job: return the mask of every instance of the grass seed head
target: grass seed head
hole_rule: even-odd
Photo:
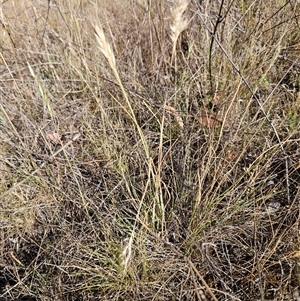
[[[113,51],[110,45],[107,41],[102,28],[96,25],[94,27],[95,36],[100,49],[103,54],[109,62],[111,66],[115,66],[116,65],[115,58]]]
[[[179,36],[187,27],[189,23],[189,21],[184,18],[183,15],[189,3],[189,0],[178,0],[176,1],[172,1],[173,3],[172,11],[171,16],[171,22],[170,26],[171,32],[171,39],[174,44],[176,43]]]

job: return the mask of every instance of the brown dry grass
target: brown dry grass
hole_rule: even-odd
[[[299,300],[300,271],[299,210],[300,154],[299,150],[300,106],[299,18],[300,10],[298,1],[273,1],[272,5],[259,1],[232,2],[228,1],[152,1],[55,1],[5,0],[0,5],[0,169],[0,300],[295,300]],[[180,10],[175,5],[188,4]]]

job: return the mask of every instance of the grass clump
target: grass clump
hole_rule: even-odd
[[[1,238],[0,300],[299,300],[299,180],[300,176],[299,131],[299,19],[300,8],[296,1],[276,1],[271,5],[256,1],[201,3],[194,1],[109,1],[91,2],[73,1],[67,4],[63,1],[34,4],[28,0],[2,2],[0,15],[1,63],[0,138],[0,207]]]

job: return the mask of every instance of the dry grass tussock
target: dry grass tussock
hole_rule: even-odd
[[[269,300],[299,300],[300,271],[299,211],[300,153],[299,149],[300,111],[300,52],[300,1],[273,1],[272,5],[262,1],[159,1],[61,1],[6,0],[0,4],[0,169],[0,300]]]

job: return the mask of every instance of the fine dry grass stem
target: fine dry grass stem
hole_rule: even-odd
[[[147,159],[149,156],[149,152],[146,140],[140,127],[136,119],[136,117],[127,94],[120,78],[119,74],[117,70],[115,57],[111,47],[107,41],[104,34],[103,29],[96,25],[94,26],[95,34],[96,38],[100,49],[108,61],[109,64],[111,68],[119,86],[121,90],[125,100],[130,112],[130,116],[132,119],[138,131],[144,147],[145,153],[146,151]]]

